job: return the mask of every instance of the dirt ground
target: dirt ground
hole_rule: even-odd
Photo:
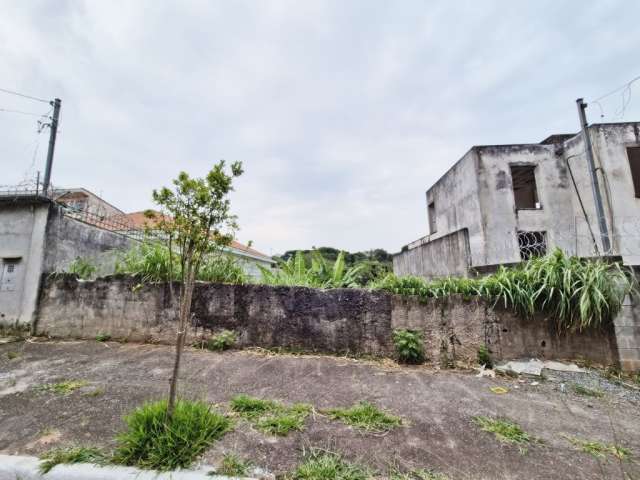
[[[383,435],[364,434],[318,413],[308,418],[305,431],[278,438],[259,432],[242,420],[205,454],[204,462],[215,465],[224,453],[234,452],[251,459],[253,463],[277,474],[293,469],[307,448],[317,446],[341,452],[350,459],[383,471],[392,463],[405,468],[431,468],[446,474],[451,480],[468,479],[640,479],[640,407],[635,397],[607,391],[603,398],[584,397],[550,379],[537,385],[510,378],[478,378],[472,373],[433,370],[427,367],[408,367],[335,357],[274,355],[245,351],[218,353],[187,348],[182,365],[181,395],[207,399],[226,412],[228,400],[240,393],[287,402],[308,402],[319,410],[365,400],[404,418],[406,425]],[[146,400],[159,399],[166,393],[173,352],[168,346],[108,343],[43,341],[0,344],[0,453],[36,455],[55,446],[76,444],[112,447],[115,436],[123,427],[122,416]],[[526,432],[542,441],[521,454],[517,447],[499,443],[492,434],[478,430],[471,419],[477,415],[503,416],[520,424]],[[632,451],[632,460],[620,461],[611,455],[599,459],[578,450],[564,436],[622,445]],[[86,386],[65,395],[37,389],[41,385],[65,380],[86,380]],[[509,393],[495,394],[489,389],[494,386],[507,387]]]

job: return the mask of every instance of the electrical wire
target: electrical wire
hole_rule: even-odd
[[[24,94],[10,90],[2,88],[0,88],[0,91],[5,93],[10,94],[40,102],[47,103],[51,103],[49,102],[51,101],[40,98]]]
[[[620,108],[615,113],[617,119],[622,119],[631,100],[632,93],[631,86],[636,81],[640,80],[640,76],[636,76],[626,83],[589,102],[598,106],[600,110],[600,117],[604,118],[605,114],[601,102],[599,101],[621,92],[622,100]]]
[[[39,117],[46,117],[49,115],[47,114],[43,114],[45,115],[35,113],[9,109],[0,108],[0,112],[8,113],[12,113],[25,115]]]

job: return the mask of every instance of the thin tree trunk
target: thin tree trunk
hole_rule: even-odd
[[[168,419],[171,419],[175,408],[177,389],[177,384],[182,353],[186,336],[187,322],[190,316],[192,297],[194,287],[195,279],[193,268],[190,264],[191,262],[187,260],[187,274],[185,277],[185,281],[181,299],[179,325],[176,342],[176,352],[172,376],[170,380],[170,387],[167,414]]]

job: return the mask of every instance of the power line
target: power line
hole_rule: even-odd
[[[626,83],[593,100],[590,101],[590,103],[597,105],[600,111],[600,117],[604,118],[605,115],[603,107],[600,101],[613,95],[620,93],[622,98],[621,107],[615,112],[616,118],[620,119],[624,117],[627,107],[631,100],[632,92],[631,87],[634,82],[640,80],[640,76],[636,76]]]
[[[596,102],[614,94],[624,89],[629,88],[632,84],[638,80],[640,80],[640,76],[638,76],[621,86],[591,101],[592,102]]]
[[[25,115],[39,117],[45,117],[48,115],[46,114],[39,114],[35,113],[9,109],[0,108],[0,112],[8,113],[12,113]]]
[[[5,93],[14,95],[29,99],[36,101],[47,103],[50,103],[50,101],[36,97],[24,94],[10,90],[2,88],[0,88],[0,91]]]

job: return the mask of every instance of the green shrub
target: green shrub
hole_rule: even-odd
[[[347,268],[344,252],[340,252],[332,266],[319,251],[315,250],[311,252],[311,260],[309,265],[303,252],[299,251],[285,262],[281,263],[277,269],[270,269],[259,266],[262,276],[261,283],[277,286],[302,286],[320,288],[343,288],[348,287],[353,288],[358,287],[358,276],[363,268],[362,264]]]
[[[514,268],[500,267],[497,272],[482,278],[451,278],[429,282],[417,277],[397,277],[390,274],[372,287],[401,295],[412,295],[421,298],[440,298],[455,294],[482,297],[493,303],[512,310],[524,317],[529,317],[536,313],[542,313],[555,320],[557,329],[581,330],[600,327],[611,320],[619,311],[626,295],[636,289],[635,280],[617,263],[567,256],[559,248],[547,255],[531,259]]]
[[[176,280],[180,278],[180,263],[177,254],[172,257],[170,262],[170,257],[168,248],[161,244],[156,242],[143,242],[122,254],[116,263],[116,273],[121,274],[140,276],[144,282],[160,282],[170,280],[170,272],[172,272],[172,280]]]
[[[487,368],[493,368],[493,363],[488,349],[485,345],[481,345],[478,350],[477,355],[478,364],[483,365]]]
[[[179,280],[181,276],[181,266],[179,254],[175,252],[171,257],[171,262],[168,248],[163,244],[155,242],[144,242],[121,255],[116,263],[116,273],[130,275],[140,276],[144,282],[160,282],[169,280],[171,271],[173,280]],[[196,280],[218,283],[240,284],[248,283],[248,278],[240,265],[232,255],[221,252],[207,254],[203,259]]]
[[[312,449],[302,464],[298,466],[291,477],[294,480],[365,480],[370,478],[368,471],[362,467],[348,462],[339,454],[316,449]]]
[[[117,437],[117,445],[114,455],[114,463],[164,471],[179,468],[187,468],[208,448],[231,428],[231,421],[224,416],[213,411],[207,403],[196,401],[178,400],[172,418],[167,419],[167,401],[148,403],[136,409],[124,419],[128,428]]]
[[[229,254],[219,253],[206,256],[202,264],[198,273],[197,279],[201,281],[216,283],[235,284],[244,284],[249,283],[249,278],[235,258]]]
[[[62,464],[89,463],[93,464],[104,465],[108,459],[106,455],[99,449],[91,447],[70,447],[54,449],[46,452],[40,456],[41,462],[38,468],[42,474],[46,474],[57,465]]]
[[[421,333],[416,331],[403,329],[396,329],[393,333],[393,339],[397,355],[400,362],[411,364],[418,364],[423,363],[425,359],[423,341]]]
[[[97,270],[97,266],[89,259],[78,257],[68,266],[68,273],[76,274],[79,278],[84,279],[89,279],[94,276]]]
[[[223,330],[207,340],[206,345],[206,349],[214,351],[221,351],[226,350],[231,348],[235,345],[236,341],[236,336],[235,332],[228,330]]]
[[[391,430],[393,428],[401,425],[402,421],[399,417],[391,415],[379,409],[374,405],[368,402],[363,401],[349,408],[343,409],[333,409],[326,411],[331,418],[340,420],[349,425],[355,426],[360,429],[372,432],[381,433]]]

